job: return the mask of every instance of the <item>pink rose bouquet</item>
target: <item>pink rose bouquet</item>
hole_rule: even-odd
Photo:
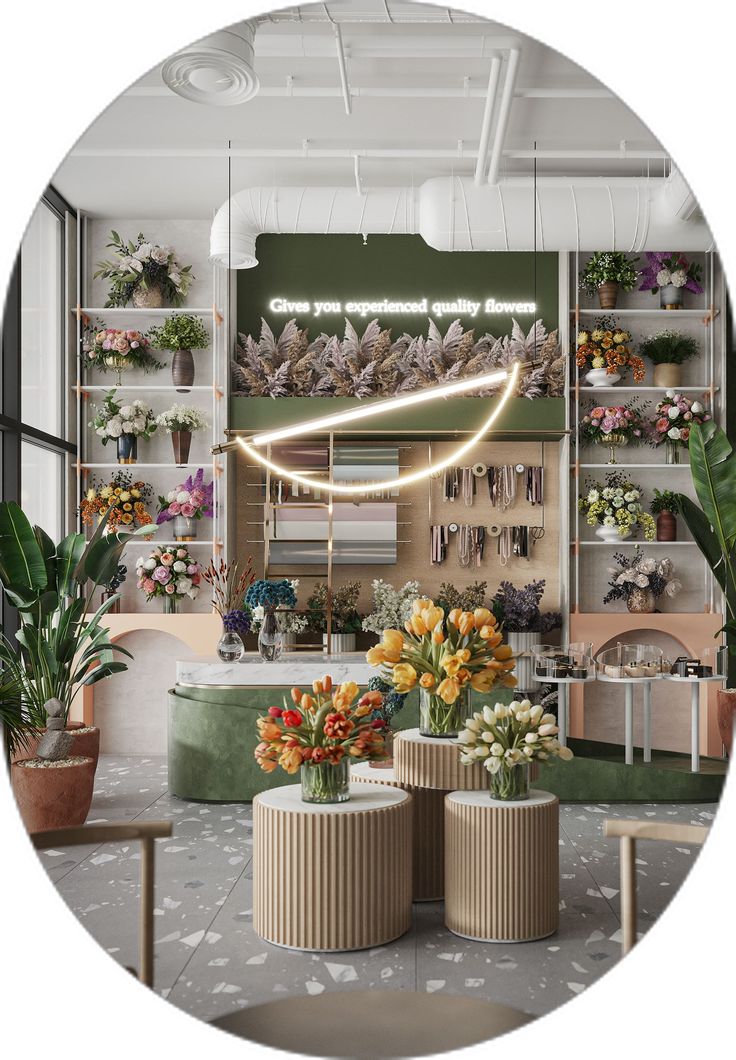
[[[170,491],[166,497],[159,496],[159,511],[155,522],[160,525],[179,516],[189,518],[200,519],[204,516],[213,517],[213,481],[205,484],[203,468],[199,468],[194,476],[190,475],[184,482]]]
[[[159,597],[172,597],[176,600],[184,598],[195,600],[200,593],[201,566],[191,555],[186,547],[174,545],[156,546],[147,557],[140,556],[136,562],[137,588],[146,594],[147,602]]]
[[[700,401],[690,399],[675,390],[667,390],[664,399],[657,404],[654,417],[649,425],[649,439],[656,448],[666,443],[669,453],[677,452],[681,447],[688,448],[690,429],[693,423],[701,424],[713,418]]]
[[[98,322],[95,328],[88,324],[83,337],[83,352],[85,364],[103,372],[111,370],[120,372],[128,368],[138,367],[147,373],[163,368],[164,364],[158,362],[152,354],[150,339],[143,333],[135,329],[124,329],[108,328]]]
[[[608,444],[611,435],[619,436],[617,444],[640,444],[644,435],[643,411],[646,406],[640,407],[631,401],[628,405],[605,406],[593,406],[583,417],[580,424],[580,435],[585,441],[600,444]],[[626,438],[626,443],[621,442],[622,437]]]

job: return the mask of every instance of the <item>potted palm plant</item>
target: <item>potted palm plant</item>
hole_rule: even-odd
[[[725,432],[711,421],[692,424],[689,437],[689,456],[692,479],[699,505],[684,494],[677,495],[680,511],[724,595],[726,621],[721,631],[726,635],[731,655],[736,657],[736,455]],[[723,745],[730,750],[736,713],[736,687],[718,691],[718,724]]]
[[[0,638],[0,664],[10,683],[10,711],[18,712],[29,729],[20,746],[10,748],[16,759],[11,768],[13,785],[23,820],[34,822],[34,828],[82,824],[91,798],[95,762],[99,749],[99,730],[77,726],[73,734],[71,757],[51,768],[36,768],[35,747],[46,726],[49,702],[54,702],[54,713],[68,726],[70,708],[80,690],[127,668],[124,662],[114,659],[113,652],[131,657],[129,652],[112,644],[101,620],[118,598],[116,594],[90,615],[91,600],[95,591],[106,584],[117,570],[126,543],[138,534],[154,532],[150,525],[131,533],[105,534],[107,518],[103,517],[89,543],[82,534],[71,533],[56,545],[40,527],[32,527],[19,505],[6,501],[0,504],[0,582],[10,603],[19,611],[20,627],[13,640]],[[51,789],[65,792],[62,801],[52,796]],[[71,770],[63,781],[58,769]]]
[[[201,319],[193,315],[173,315],[165,320],[162,326],[151,330],[151,342],[154,348],[173,352],[172,367],[172,382],[179,393],[188,393],[194,382],[195,372],[193,349],[204,350],[209,347],[209,335]]]

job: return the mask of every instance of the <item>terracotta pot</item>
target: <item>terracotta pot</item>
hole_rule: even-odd
[[[172,381],[177,391],[181,393],[188,393],[194,382],[195,370],[193,355],[191,349],[183,349],[175,352],[172,361]]]
[[[99,757],[100,739],[100,730],[96,727],[90,727],[89,731],[79,733],[78,730],[86,728],[82,722],[68,722],[65,729],[73,734],[74,740],[70,752],[70,756],[82,756],[92,758],[96,769]],[[30,736],[25,748],[19,748],[10,760],[14,762],[35,757],[38,744],[41,737],[47,731],[45,727],[38,730],[36,735]]]
[[[616,307],[618,294],[618,284],[614,281],[606,281],[598,287],[599,302],[602,309],[612,309]]]
[[[92,801],[95,771],[95,763],[90,757],[75,761],[44,767],[29,767],[24,764],[28,758],[11,765],[11,781],[18,808],[27,831],[31,833],[65,827],[72,827],[84,824]]]
[[[188,464],[192,436],[191,432],[185,431],[174,431],[171,435],[174,452],[175,463],[179,466]]]
[[[736,716],[736,689],[718,689],[717,694],[717,718],[719,731],[722,742],[730,756],[733,738],[734,720]]]
[[[667,362],[655,365],[653,373],[653,382],[654,386],[666,389],[675,388],[681,386],[681,365],[673,363]]]
[[[156,308],[161,308],[163,304],[163,295],[161,287],[157,285],[146,287],[140,285],[135,288],[133,293],[132,300],[134,307],[147,309]]]
[[[670,511],[661,511],[657,517],[656,522],[656,540],[662,542],[673,542],[677,540],[677,523],[676,516]]]

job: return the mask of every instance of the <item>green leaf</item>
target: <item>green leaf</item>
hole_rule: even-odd
[[[0,502],[0,579],[4,586],[14,585],[20,589],[44,589],[47,585],[47,576],[44,558],[29,521],[19,506],[14,502]]]
[[[689,451],[692,480],[701,506],[719,541],[723,554],[728,555],[736,542],[736,457],[726,434],[711,421],[701,424],[693,424],[689,438]]]
[[[83,534],[71,533],[61,541],[57,549],[57,569],[56,578],[57,590],[60,596],[73,596],[76,588],[74,572],[84,552],[86,542]]]
[[[33,526],[34,535],[43,556],[47,574],[47,585],[53,586],[56,581],[56,546],[52,540],[40,526]]]
[[[126,664],[121,662],[111,662],[97,667],[88,674],[79,684],[88,687],[114,674],[126,671],[128,668]]]
[[[704,513],[690,498],[683,494],[679,494],[678,498],[681,513],[697,545],[707,562],[721,589],[725,591],[726,585],[726,574],[722,551],[717,537]]]

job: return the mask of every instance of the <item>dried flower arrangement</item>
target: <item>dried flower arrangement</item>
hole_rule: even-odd
[[[461,611],[474,611],[485,606],[487,594],[487,581],[477,581],[459,589],[450,582],[442,582],[438,593],[437,605],[447,613],[458,607]]]
[[[464,331],[459,319],[452,322],[444,336],[430,318],[427,337],[404,334],[392,342],[390,330],[382,330],[377,320],[370,321],[361,337],[347,318],[344,339],[322,333],[310,342],[307,330],[299,329],[294,318],[285,325],[278,339],[264,319],[259,339],[240,333],[232,368],[234,395],[279,397],[294,396],[351,396],[360,398],[401,393],[438,385],[465,376],[479,375],[519,360],[543,362],[522,377],[518,393],[530,399],[563,395],[565,368],[556,330],[549,333],[539,319],[526,334],[514,319],[511,335],[498,338],[486,333],[476,340],[473,330]]]

